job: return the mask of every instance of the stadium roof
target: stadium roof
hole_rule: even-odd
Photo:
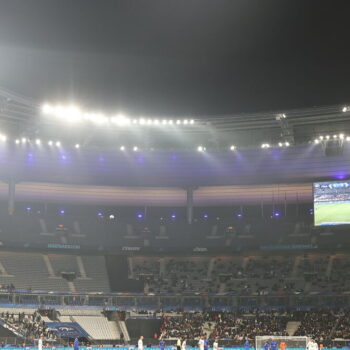
[[[77,144],[99,149],[116,149],[123,145],[130,147],[136,145],[140,148],[160,150],[192,150],[202,145],[211,150],[224,150],[233,145],[239,148],[246,148],[257,147],[264,143],[275,144],[282,142],[287,142],[291,144],[299,144],[306,143],[321,135],[339,133],[350,135],[350,104],[299,109],[246,114],[218,115],[209,116],[201,115],[182,115],[182,120],[194,120],[194,125],[180,128],[176,128],[176,118],[170,115],[162,116],[145,117],[145,125],[150,121],[160,121],[158,128],[151,128],[146,125],[142,128],[138,122],[144,117],[140,116],[126,116],[127,120],[136,121],[138,125],[131,124],[124,126],[112,125],[112,127],[90,123],[75,125],[66,118],[61,120],[50,115],[43,115],[41,101],[35,101],[4,89],[0,89],[0,131],[13,139],[24,137],[33,140],[39,138],[48,140],[55,139],[72,145]],[[103,111],[103,107],[98,106],[99,110]],[[170,127],[170,121],[175,124]],[[162,124],[163,119],[168,123]]]

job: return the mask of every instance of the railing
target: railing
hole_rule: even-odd
[[[64,308],[99,308],[108,310],[205,310],[220,311],[249,308],[253,307],[262,309],[277,308],[288,308],[305,309],[313,307],[332,308],[350,308],[350,294],[314,293],[295,294],[291,293],[271,293],[267,295],[239,295],[232,293],[220,294],[207,294],[185,293],[181,295],[173,294],[151,294],[147,295],[142,293],[81,293],[59,292],[15,290],[17,291],[0,291],[0,307],[27,307],[47,309]],[[79,295],[84,297],[79,299]]]
[[[46,309],[69,308],[96,308],[108,310],[120,310],[124,311],[133,310],[159,310],[168,311],[185,310],[189,311],[196,310],[228,311],[238,309],[244,309],[257,308],[261,309],[282,308],[305,309],[318,307],[327,308],[350,308],[350,294],[315,294],[272,293],[268,295],[240,295],[229,293],[223,295],[213,294],[205,294],[185,293],[181,295],[167,294],[147,294],[138,293],[134,294],[130,293],[80,293],[36,291],[2,291],[0,294],[0,306],[4,308],[9,307],[26,307]],[[85,296],[79,300],[78,296]]]

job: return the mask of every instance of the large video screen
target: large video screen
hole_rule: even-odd
[[[326,182],[314,183],[314,218],[316,226],[329,225],[341,225],[350,224],[350,181],[334,181],[332,182]]]

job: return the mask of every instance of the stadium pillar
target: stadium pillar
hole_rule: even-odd
[[[8,213],[9,215],[13,215],[14,214],[15,206],[15,197],[16,183],[12,177],[9,181],[8,186]]]
[[[187,216],[187,220],[188,224],[192,224],[193,220],[193,194],[194,190],[193,187],[190,187],[186,189],[187,193],[187,204],[186,208]]]

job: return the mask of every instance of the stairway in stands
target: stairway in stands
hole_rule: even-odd
[[[286,331],[289,336],[293,336],[299,327],[301,323],[300,321],[290,321],[287,323],[286,330]]]
[[[203,330],[204,332],[207,336],[209,338],[211,334],[214,330],[215,328],[216,322],[205,322],[203,325]]]

